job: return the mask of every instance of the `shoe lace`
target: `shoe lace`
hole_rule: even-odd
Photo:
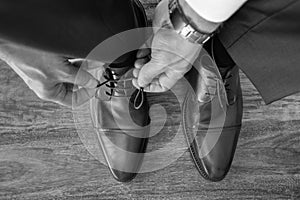
[[[98,88],[105,86],[110,89],[110,92],[107,91],[104,93],[110,97],[114,97],[118,98],[123,97],[131,97],[132,94],[124,92],[128,90],[136,89],[132,86],[130,87],[126,86],[126,82],[130,81],[134,78],[127,78],[121,79],[120,75],[113,70],[109,68],[107,68],[103,77],[106,79],[104,82],[98,84],[97,87]],[[135,95],[133,103],[135,109],[139,109],[143,105],[144,99],[144,89],[140,88],[136,94],[135,92]],[[122,82],[124,84],[119,84]],[[118,95],[115,94],[118,93]],[[140,100],[140,101],[137,100],[141,99]]]
[[[211,77],[213,76],[207,76],[207,78],[212,80],[216,83],[213,87],[213,85],[206,86],[214,89],[208,89],[205,94],[208,96],[210,96],[210,99],[213,99],[213,97],[217,96],[218,100],[220,104],[223,109],[227,106],[229,105],[227,97],[227,95],[221,95],[224,90],[226,93],[227,94],[227,91],[231,90],[228,88],[229,84],[227,84],[227,88],[225,82],[217,77],[218,76]],[[222,97],[222,96],[224,96],[225,104]],[[215,92],[210,92],[212,91],[217,91]]]
[[[233,76],[230,72],[228,73],[223,77],[221,75],[219,71],[219,69],[216,70],[219,72],[219,76],[215,75],[216,76],[207,76],[207,78],[212,80],[216,83],[215,86],[211,85],[207,86],[210,87],[216,87],[216,91],[218,92],[213,93],[209,92],[212,90],[207,90],[206,96],[207,95],[208,95],[212,98],[215,96],[217,96],[221,106],[223,109],[230,104],[229,103],[227,96],[231,91],[230,84],[230,80],[231,80]],[[215,63],[216,61],[215,62],[214,52],[214,42],[213,38],[211,44],[212,58]],[[224,106],[224,102],[222,99],[222,91],[224,95],[225,104]],[[225,95],[224,93],[225,91]]]

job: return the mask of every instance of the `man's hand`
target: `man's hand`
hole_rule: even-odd
[[[168,0],[164,0],[157,6],[153,24],[154,36],[151,45],[151,60],[147,59],[149,50],[140,50],[137,55],[137,60],[135,64],[134,76],[137,78],[133,80],[134,86],[138,88],[143,87],[145,92],[162,92],[166,91],[175,85],[176,82],[183,77],[186,72],[190,70],[202,47],[200,45],[191,43],[185,40],[172,29],[170,24],[168,8]]]
[[[10,44],[0,44],[0,58],[4,60],[25,82],[41,99],[52,101],[67,106],[79,106],[94,96],[98,82],[93,76],[83,69],[79,69],[84,60],[74,60],[74,62],[70,62],[67,58],[60,57],[56,55],[33,49]]]

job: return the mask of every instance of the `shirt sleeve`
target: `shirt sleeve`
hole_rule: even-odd
[[[186,0],[187,3],[203,18],[209,21],[214,22],[223,22],[225,21],[239,9],[247,0]]]

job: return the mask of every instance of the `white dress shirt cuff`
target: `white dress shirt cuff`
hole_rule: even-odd
[[[218,23],[224,22],[225,21],[235,13],[247,0],[186,0],[186,1],[200,16],[208,21]]]

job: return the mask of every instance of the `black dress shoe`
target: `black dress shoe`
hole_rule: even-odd
[[[141,90],[137,90],[132,84],[133,75],[132,74],[133,64],[136,57],[136,53],[131,52],[120,57],[118,63],[108,64],[97,72],[96,75],[101,84],[95,98],[90,101],[91,111],[94,126],[97,131],[98,140],[102,150],[105,159],[110,171],[115,179],[121,182],[129,182],[136,176],[141,166],[148,142],[150,117],[149,119],[149,107],[145,93]],[[138,27],[145,27],[147,23],[145,13],[142,6],[138,0],[131,0],[137,28]],[[126,60],[126,64],[131,64],[126,66],[120,66],[120,60]]]
[[[212,181],[220,181],[224,179],[230,168],[234,155],[241,127],[242,115],[242,94],[240,85],[239,70],[230,57],[220,42],[216,39],[217,44],[210,43],[214,48],[207,48],[210,53],[210,56],[206,51],[202,51],[193,68],[185,77],[190,83],[193,89],[187,92],[183,106],[183,121],[184,131],[193,160],[200,174],[206,179]]]
[[[91,106],[93,122],[97,132],[98,139],[108,166],[114,178],[121,182],[127,182],[133,179],[137,174],[142,163],[148,140],[149,133],[149,129],[148,125],[150,121],[149,114],[149,106],[145,95],[142,90],[135,89],[132,84],[132,71],[129,67],[117,68],[107,67],[101,77],[99,77],[100,81],[103,85],[99,87],[99,89],[95,99],[91,101]]]

